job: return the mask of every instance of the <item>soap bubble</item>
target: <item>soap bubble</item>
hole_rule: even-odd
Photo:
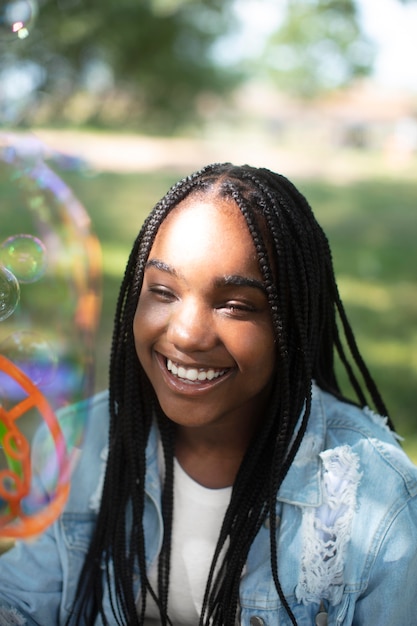
[[[0,262],[13,273],[20,283],[28,283],[35,282],[41,278],[45,271],[47,255],[45,245],[36,237],[26,234],[21,234],[7,238],[0,246]]]
[[[20,368],[38,388],[43,388],[47,384],[53,380],[56,373],[58,358],[51,346],[44,337],[28,331],[22,331],[13,333],[0,343],[0,353]],[[20,398],[21,391],[17,388],[12,397]],[[13,392],[9,390],[11,396]]]
[[[0,265],[0,322],[6,319],[13,314],[18,304],[20,295],[20,290],[19,283],[14,275],[6,268]]]
[[[0,39],[4,41],[23,40],[29,35],[37,16],[38,9],[35,0],[0,0]]]
[[[83,400],[93,393],[93,345],[99,318],[101,270],[99,240],[91,233],[90,220],[84,208],[61,178],[46,164],[41,155],[26,158],[23,150],[13,150],[13,138],[0,136],[0,202],[1,210],[0,233],[0,537],[26,537],[40,532],[58,516],[67,498],[72,469],[79,453],[88,420],[88,410],[77,416],[73,413],[64,415],[58,410]]]

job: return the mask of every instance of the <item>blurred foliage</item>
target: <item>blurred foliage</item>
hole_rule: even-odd
[[[372,52],[360,29],[355,0],[287,0],[282,2],[283,18],[269,42],[266,34],[261,46],[265,52],[231,62],[220,61],[214,50],[219,41],[231,46],[241,26],[238,0],[63,0],[39,0],[39,13],[29,36],[25,40],[0,41],[0,82],[3,86],[3,101],[0,88],[0,121],[17,126],[50,125],[69,125],[136,129],[142,132],[171,134],[181,128],[190,128],[206,113],[220,104],[227,109],[227,95],[243,80],[264,75],[267,69],[276,88],[306,97],[346,84],[353,78],[368,72],[372,64]],[[253,7],[258,16],[266,8],[266,0],[259,0]],[[7,104],[6,90],[13,92]],[[19,0],[5,0],[8,5]]]
[[[16,41],[2,49],[2,65],[13,63],[16,55],[28,66],[36,60],[37,72],[37,99],[25,112],[25,119],[32,123],[46,118],[58,124],[75,120],[97,126],[132,125],[142,122],[142,130],[161,130],[168,133],[197,114],[196,97],[207,92],[223,94],[235,86],[240,73],[216,65],[210,54],[213,43],[228,31],[231,21],[229,8],[231,3],[226,0],[208,0],[197,3],[154,0],[91,0],[84,2],[73,0],[45,0],[41,3],[37,22],[25,41]]]
[[[281,27],[271,38],[266,48],[264,58],[265,66],[270,73],[273,80],[284,90],[300,97],[311,98],[327,90],[347,86],[353,79],[370,73],[374,58],[374,47],[361,31],[357,5],[353,0],[287,0],[286,17]]]

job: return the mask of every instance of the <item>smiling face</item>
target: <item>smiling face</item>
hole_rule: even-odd
[[[236,205],[229,200],[194,195],[178,205],[161,225],[150,253],[134,321],[134,331],[136,350],[140,361],[155,391],[164,413],[179,426],[202,427],[214,424],[253,429],[262,417],[275,364],[275,352],[271,317],[253,242],[244,219]]]

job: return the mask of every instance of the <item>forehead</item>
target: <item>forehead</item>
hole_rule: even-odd
[[[211,261],[220,254],[224,257],[231,254],[244,257],[256,258],[255,248],[245,220],[238,207],[232,199],[194,197],[182,202],[169,214],[160,227],[151,251],[151,256],[161,253],[183,257],[187,256],[194,257],[203,254]]]

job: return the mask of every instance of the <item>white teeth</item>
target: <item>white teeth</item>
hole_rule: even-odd
[[[169,359],[167,359],[167,369],[174,375],[180,378],[185,379],[191,381],[203,381],[208,380],[210,381],[224,374],[226,370],[203,369],[203,368],[198,369],[196,368],[186,368],[182,366],[177,365]]]

